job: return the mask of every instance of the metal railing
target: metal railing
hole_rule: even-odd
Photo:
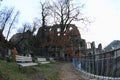
[[[100,78],[97,80],[102,80],[100,79],[104,80],[104,78],[106,78],[105,80],[107,79],[107,80],[111,79],[109,80],[120,80],[120,49],[116,49],[116,50],[111,51],[98,54],[90,55],[85,55],[78,58],[73,58],[73,64],[75,68],[81,70],[79,71],[83,71],[85,74],[89,74],[93,76],[91,77],[95,77]]]

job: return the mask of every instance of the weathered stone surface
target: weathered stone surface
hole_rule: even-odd
[[[61,30],[60,25],[56,25],[43,28],[43,27],[40,28],[37,35],[37,38],[39,38],[38,42],[40,43],[39,47],[46,48],[45,50],[47,50],[46,52],[48,53],[47,56],[52,56],[56,57],[58,56],[64,58],[77,57],[79,54],[78,55],[80,48],[85,47],[86,47],[86,45],[85,40],[81,39],[81,37],[80,33],[78,29],[75,25],[71,24],[66,28],[66,29],[63,34],[62,32],[61,34]]]

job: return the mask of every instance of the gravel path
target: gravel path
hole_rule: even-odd
[[[80,73],[73,68],[72,63],[61,63],[64,65],[61,66],[60,77],[61,80],[84,80],[80,75]]]

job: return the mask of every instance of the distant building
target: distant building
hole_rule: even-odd
[[[99,47],[95,47],[95,42],[90,43],[89,41],[88,45],[89,47],[87,49],[87,55],[88,55],[92,54],[90,55],[99,54],[103,52],[102,48],[102,44],[101,43],[97,46]]]

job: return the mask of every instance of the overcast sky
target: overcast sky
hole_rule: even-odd
[[[82,38],[86,39],[87,42],[90,42],[95,41],[96,45],[99,45],[97,44],[102,43],[103,47],[107,46],[111,41],[116,40],[120,40],[120,27],[119,29],[120,25],[120,0],[82,0],[85,5],[84,10],[84,14],[89,17],[93,20],[95,21],[89,25],[86,30],[80,29],[80,31]],[[20,18],[19,18],[22,25],[22,22],[26,21],[28,22],[32,22],[34,18],[40,16],[37,14],[40,14],[39,9],[39,1],[41,0],[3,0],[3,4],[9,6],[15,6],[16,8],[16,9],[20,10]],[[76,24],[80,26],[78,27],[82,27],[79,25],[79,23]],[[81,0],[77,0],[75,1],[79,1]]]
[[[88,30],[88,32],[82,32],[82,37],[86,39],[86,40],[92,42],[90,41],[94,41],[97,43],[95,44],[102,43],[103,46],[107,46],[111,41],[116,40],[120,40],[120,21],[119,23],[120,19],[120,0],[85,0],[86,2],[86,7],[87,5],[86,12],[90,17],[94,17],[95,21],[92,23],[91,24]]]

